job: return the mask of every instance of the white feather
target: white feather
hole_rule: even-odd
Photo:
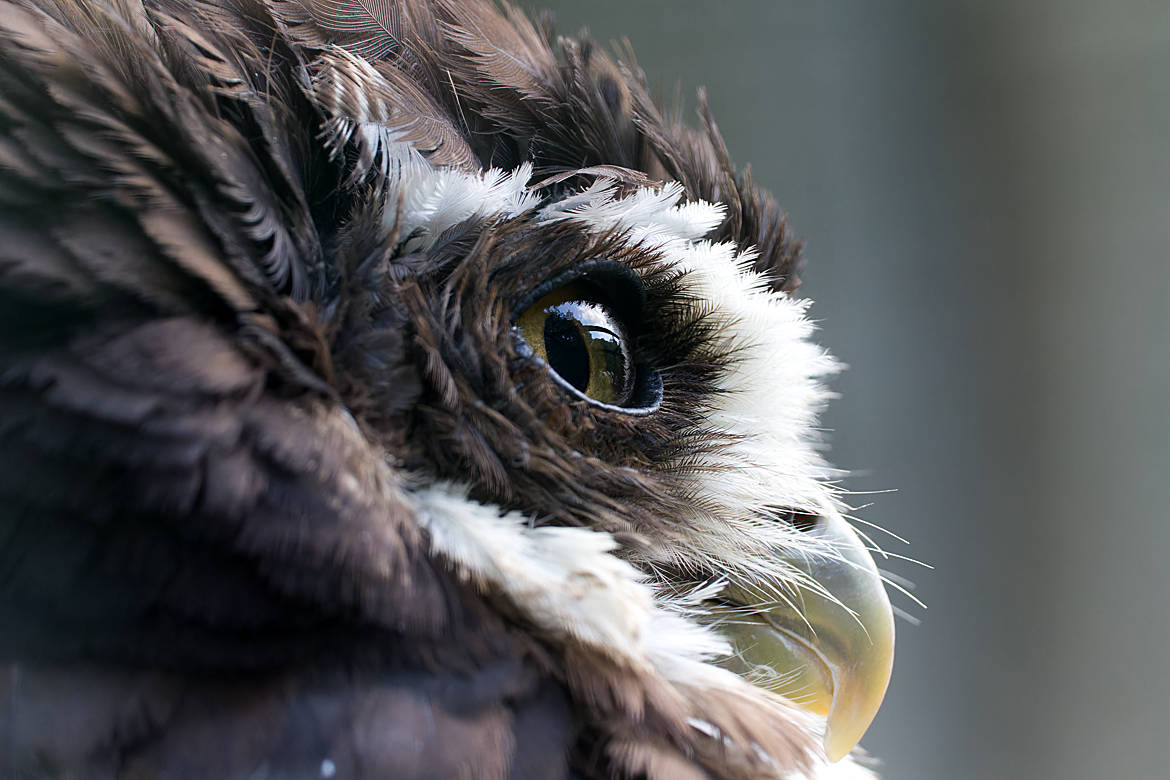
[[[525,516],[469,500],[464,490],[451,484],[439,484],[415,493],[420,523],[429,533],[433,550],[461,566],[466,576],[500,589],[542,627],[573,637],[626,658],[642,658],[641,645],[645,639],[652,611],[652,597],[638,570],[610,553],[618,546],[609,535],[582,528],[532,527]]]
[[[389,234],[396,226],[401,237],[411,237],[404,251],[412,251],[430,246],[446,230],[469,219],[491,217],[511,217],[536,206],[539,197],[527,187],[533,172],[532,164],[526,163],[510,172],[495,168],[473,174],[454,169],[437,169],[429,167],[403,166],[400,179],[389,190],[395,194],[400,187],[403,194],[401,209],[395,208],[394,199],[390,198],[383,216],[385,233]]]

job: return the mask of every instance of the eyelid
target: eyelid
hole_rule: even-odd
[[[520,299],[511,311],[511,319],[514,324],[521,314],[537,301],[552,291],[575,282],[587,284],[597,289],[622,322],[635,329],[641,325],[643,308],[646,302],[646,293],[641,277],[626,264],[607,258],[596,258],[577,265],[540,283]]]

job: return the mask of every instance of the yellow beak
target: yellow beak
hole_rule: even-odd
[[[738,606],[727,609],[719,625],[735,647],[736,655],[724,665],[783,695],[801,707],[828,718],[823,748],[829,761],[839,761],[857,745],[879,709],[891,675],[895,640],[892,611],[874,562],[856,534],[844,519],[835,514],[821,518],[809,532],[814,547],[784,557],[785,562],[810,580],[790,602],[761,599],[760,588],[733,584],[723,594]]]

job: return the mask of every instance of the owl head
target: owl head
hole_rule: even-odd
[[[890,607],[871,557],[848,523],[816,422],[838,363],[816,343],[799,286],[800,249],[773,200],[734,166],[703,100],[695,127],[662,115],[635,64],[487,0],[2,0],[0,22],[0,532],[0,650],[9,666],[9,764],[29,772],[107,769],[137,777],[863,777],[849,755],[876,712],[890,675],[894,639]],[[62,717],[84,724],[61,734]]]

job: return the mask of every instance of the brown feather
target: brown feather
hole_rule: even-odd
[[[400,51],[402,43],[401,14],[402,3],[391,0],[269,0],[268,7],[289,36],[301,43],[322,48],[330,44],[339,45],[368,60],[382,60]]]
[[[323,129],[325,146],[335,154],[348,146],[357,147],[359,157],[353,171],[359,175],[377,167],[387,176],[394,161],[393,145],[404,144],[433,165],[474,170],[478,167],[471,151],[459,132],[432,98],[402,72],[391,67],[374,65],[342,48],[334,47],[325,51],[311,62],[312,91],[329,120]]]

